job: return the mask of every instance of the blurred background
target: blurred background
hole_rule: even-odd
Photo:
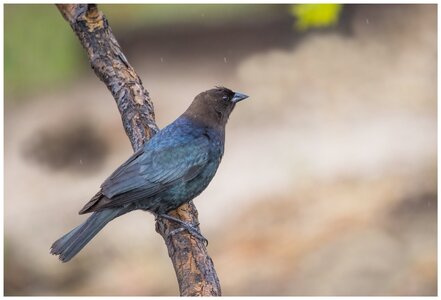
[[[154,101],[157,123],[162,128],[180,115],[199,92],[220,84],[251,96],[237,106],[227,127],[226,153],[216,176],[205,192],[195,200],[203,233],[210,241],[208,248],[220,278],[223,295],[437,295],[437,79],[437,5],[307,5],[100,5],[128,59],[139,75]],[[93,196],[104,179],[132,153],[112,96],[94,74],[77,38],[54,5],[5,5],[4,63],[5,97],[5,295],[175,295],[179,293],[174,271],[162,238],[155,232],[153,215],[138,211],[112,221],[71,263],[63,264],[49,254],[50,244],[86,219],[76,213]]]

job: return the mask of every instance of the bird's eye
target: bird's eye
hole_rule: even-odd
[[[228,100],[228,96],[226,95],[221,98],[226,101]]]

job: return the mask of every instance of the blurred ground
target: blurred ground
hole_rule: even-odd
[[[210,241],[209,250],[218,271],[224,295],[437,295],[437,269],[436,108],[437,18],[435,5],[351,5],[346,28],[298,35],[292,30],[291,19],[283,14],[253,22],[201,27],[196,26],[137,31],[127,34],[115,32],[154,100],[158,125],[162,127],[176,118],[199,91],[221,84],[252,96],[235,109],[227,129],[226,153],[216,177],[204,193],[196,199],[203,233]],[[76,214],[110,172],[130,155],[131,149],[110,94],[91,72],[61,90],[32,94],[33,101],[21,102],[8,101],[5,110],[5,295],[176,295],[178,291],[173,269],[160,236],[154,232],[153,216],[137,211],[112,222],[71,263],[63,264],[49,254],[50,243],[85,219]]]

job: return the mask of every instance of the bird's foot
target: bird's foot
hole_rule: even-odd
[[[163,214],[156,216],[173,221],[181,225],[183,227],[170,231],[167,237],[167,238],[171,236],[184,230],[186,230],[205,244],[205,246],[208,246],[208,241],[200,232],[197,228],[198,224],[193,225],[183,221],[177,218],[170,216],[166,214]]]

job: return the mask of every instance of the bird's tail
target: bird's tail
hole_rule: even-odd
[[[85,222],[68,233],[53,243],[50,250],[51,254],[60,256],[58,257],[62,262],[66,262],[70,260],[93,238],[108,222],[117,217],[128,212],[128,208],[113,208],[111,209],[107,209],[93,213]]]

